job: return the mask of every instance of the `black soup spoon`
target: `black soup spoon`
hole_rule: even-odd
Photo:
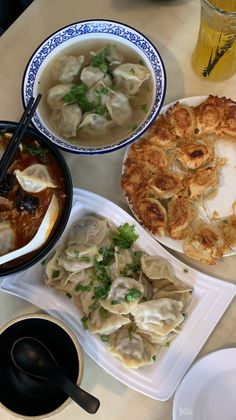
[[[19,371],[33,378],[47,381],[47,382],[60,388],[80,406],[89,413],[92,414],[96,413],[100,405],[99,400],[93,396],[71,382],[62,371],[54,357],[46,346],[39,340],[32,337],[24,337],[15,341],[11,350],[11,357],[14,364]]]

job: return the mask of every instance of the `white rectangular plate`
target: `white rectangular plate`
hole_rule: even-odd
[[[163,401],[169,399],[175,391],[178,385],[234,296],[236,291],[236,287],[231,284],[206,275],[188,267],[170,254],[153,238],[127,213],[109,200],[84,190],[74,189],[74,198],[72,211],[68,225],[59,242],[62,242],[71,224],[86,213],[96,213],[110,219],[118,226],[127,222],[135,225],[139,237],[137,244],[150,255],[161,255],[171,263],[177,277],[193,287],[193,295],[191,303],[187,311],[187,317],[182,330],[178,337],[173,340],[168,348],[164,348],[160,355],[152,365],[134,370],[128,369],[122,366],[119,360],[108,353],[107,346],[97,337],[84,330],[81,324],[79,311],[70,300],[59,292],[45,286],[42,280],[42,265],[39,263],[24,272],[2,279],[0,290],[20,297],[38,306],[50,314],[66,322],[75,332],[85,352],[106,371],[128,386],[152,398]]]

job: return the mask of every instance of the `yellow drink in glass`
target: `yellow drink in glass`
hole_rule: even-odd
[[[220,81],[231,77],[236,71],[236,0],[201,0],[201,20],[198,40],[192,59],[192,64],[196,73],[210,80]]]

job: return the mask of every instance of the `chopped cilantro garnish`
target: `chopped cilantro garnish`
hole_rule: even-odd
[[[105,299],[107,297],[110,287],[110,285],[104,285],[106,286],[102,286],[100,287],[98,286],[94,287],[94,295],[96,299]]]
[[[188,273],[188,269],[186,268],[185,268],[182,270],[186,273]]]
[[[89,285],[85,285],[87,286],[79,284],[78,284],[75,286],[75,290],[78,291],[80,291],[87,292],[91,290],[91,286]]]
[[[146,113],[148,112],[148,108],[147,104],[142,104],[141,106],[141,110]]]
[[[111,305],[116,305],[120,303],[118,300],[111,300]]]
[[[81,318],[81,321],[84,329],[87,330],[88,330],[88,320],[89,318],[85,316]]]
[[[130,72],[131,74],[135,74],[135,70],[132,68],[131,67]]]
[[[114,246],[108,246],[106,247],[101,247],[99,250],[99,254],[102,255],[103,259],[102,260],[103,265],[109,265],[110,261],[111,262],[114,257]]]
[[[138,237],[138,236],[135,232],[135,227],[134,225],[130,225],[126,222],[125,224],[117,228],[117,232],[111,232],[111,238],[114,244],[119,247],[125,249],[127,249],[131,247],[133,243]]]
[[[102,307],[99,308],[99,313],[101,317],[101,318],[106,319],[110,317],[111,315],[111,313],[109,311]]]
[[[141,296],[141,292],[140,290],[135,288],[131,288],[130,290],[129,288],[125,296],[125,300],[128,302],[131,302],[137,299]]]
[[[67,292],[66,295],[70,300],[72,297],[72,295],[71,294]]]
[[[42,259],[41,263],[44,267],[48,262],[48,261],[51,259],[47,258],[43,260]]]
[[[56,278],[59,277],[60,273],[60,271],[58,270],[53,270],[52,274],[52,278]]]
[[[141,65],[145,65],[145,63],[141,58],[139,61],[140,66]]]
[[[170,346],[170,342],[166,342],[165,346],[168,347]]]
[[[88,309],[92,311],[96,310],[98,308],[98,304],[96,303],[92,303],[94,304],[89,305]]]
[[[105,73],[109,72],[109,62],[107,58],[107,57],[109,53],[109,46],[106,46],[101,52],[91,57],[91,66],[98,68],[104,72]]]
[[[156,360],[156,356],[154,355],[152,358],[153,362],[154,361]]]
[[[104,342],[109,343],[109,336],[104,334],[103,334],[101,335],[100,336],[101,340]]]
[[[131,263],[127,263],[124,268],[121,274],[125,277],[130,277],[134,275],[140,271],[140,260],[142,255],[143,255],[142,251],[135,251],[133,257],[133,262]]]
[[[70,104],[74,103],[78,103],[83,112],[89,112],[93,110],[94,108],[94,104],[88,101],[86,94],[87,93],[89,88],[88,87],[85,83],[81,83],[79,84],[73,85],[69,93],[64,96],[63,99],[65,102]]]
[[[49,150],[43,147],[30,146],[26,144],[23,144],[23,152],[25,152],[30,153],[30,154],[39,156],[40,161],[44,163],[48,162],[48,160],[47,156],[46,156],[49,151]]]
[[[86,262],[90,262],[90,258],[87,256],[81,256],[80,259],[81,261]]]
[[[106,105],[103,105],[99,104],[95,107],[94,112],[99,115],[103,115],[107,112],[107,108]]]
[[[80,256],[80,251],[75,249],[74,251],[75,257],[79,259],[84,262],[90,262],[90,258],[87,256]]]

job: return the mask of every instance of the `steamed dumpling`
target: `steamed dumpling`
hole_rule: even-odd
[[[64,253],[59,256],[58,261],[61,266],[68,272],[79,272],[93,266],[94,264],[94,257],[98,254],[98,250],[97,246],[93,246],[89,247],[83,246],[78,247],[76,246],[70,246],[64,249]]]
[[[116,277],[120,277],[123,273],[124,270],[127,264],[131,264],[133,262],[133,258],[132,253],[129,249],[121,249],[117,252],[116,250],[115,255],[115,273]]]
[[[47,188],[55,188],[57,187],[53,182],[49,173],[46,165],[40,164],[33,164],[22,171],[18,170],[15,170],[15,174],[17,179],[23,190],[33,193],[37,193]]]
[[[126,63],[120,65],[115,68],[113,73],[116,87],[129,95],[135,95],[144,81],[149,79],[150,75],[150,71],[144,66],[139,64]]]
[[[74,84],[59,84],[55,86],[54,86],[48,90],[47,100],[49,107],[53,110],[58,110],[62,108],[66,105],[66,101],[62,98],[70,92],[73,85]]]
[[[62,266],[58,264],[58,259],[63,249],[63,246],[61,246],[57,248],[55,252],[50,258],[45,261],[44,276],[44,280],[45,284],[50,285],[48,286],[59,288],[63,288],[64,284],[65,284],[64,280],[67,276],[66,272]]]
[[[78,75],[79,72],[84,62],[84,56],[82,55],[78,57],[62,54],[60,54],[54,61],[51,69],[52,75],[54,79],[59,81],[62,83],[71,83],[76,75]]]
[[[136,306],[132,312],[136,324],[140,329],[149,331],[161,335],[167,335],[183,322],[184,318],[181,312],[183,308],[183,303],[179,301],[173,299],[167,298],[159,298],[161,299],[152,300],[147,302],[143,302]]]
[[[100,69],[98,67],[88,66],[86,67],[84,67],[81,73],[80,77],[81,81],[87,85],[88,87],[92,87],[93,86],[98,82],[104,78],[104,72]]]
[[[14,249],[15,243],[15,234],[13,229],[8,221],[4,221],[0,223],[0,255],[2,255],[6,254]]]
[[[155,356],[158,350],[157,346],[152,344],[147,340],[143,337],[134,331],[132,331],[132,326],[125,326],[115,333],[110,336],[109,345],[109,349],[112,354],[119,358],[124,366],[128,368],[136,368],[153,363],[153,356]]]
[[[99,334],[103,334],[108,335],[114,332],[120,328],[124,325],[128,324],[131,322],[129,318],[123,316],[118,314],[114,314],[107,311],[104,308],[100,307],[91,313],[88,323],[89,331],[95,334],[97,333]]]
[[[127,314],[131,312],[138,304],[139,300],[142,296],[144,291],[143,285],[137,281],[131,278],[125,277],[119,277],[112,282],[107,298],[100,302],[103,308],[104,308],[110,312],[114,313],[123,314]]]
[[[118,125],[122,125],[128,121],[131,117],[132,113],[132,110],[127,97],[126,95],[120,92],[113,92],[107,97],[106,104],[109,113],[113,121],[117,123]]]
[[[77,133],[77,127],[78,127],[82,117],[82,112],[80,107],[76,104],[72,104],[64,107],[59,110],[54,110],[50,118],[53,124],[57,126],[59,132],[62,136],[66,138],[75,137]]]
[[[173,281],[174,275],[171,267],[167,260],[162,257],[158,256],[153,256],[145,255],[141,257],[141,264],[142,270],[147,277],[152,280],[161,279],[165,278],[171,281]]]
[[[92,215],[87,215],[79,219],[79,221],[72,225],[69,231],[67,240],[67,244],[75,244],[78,246],[97,246],[101,244],[104,240],[108,231],[106,219],[101,219]]]

